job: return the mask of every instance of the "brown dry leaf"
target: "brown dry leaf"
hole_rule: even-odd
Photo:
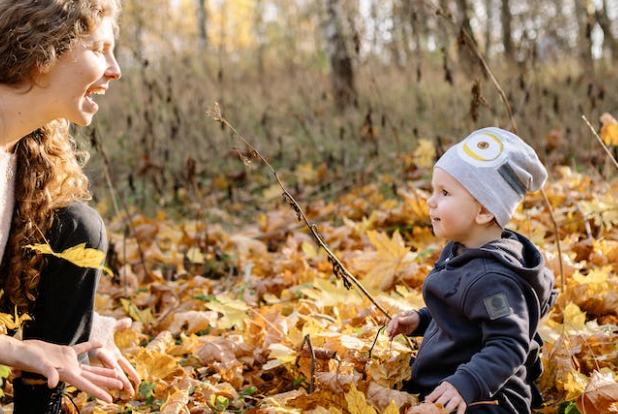
[[[406,414],[448,414],[447,412],[441,404],[437,404],[425,402],[422,403],[406,411]]]
[[[355,270],[363,272],[364,276],[362,280],[366,286],[383,290],[388,290],[397,282],[397,278],[402,270],[407,266],[413,264],[415,256],[405,245],[401,236],[397,230],[390,239],[387,234],[375,231],[368,231],[367,236],[376,249],[376,252],[367,252],[354,259],[353,264]]]
[[[166,354],[169,348],[174,345],[175,341],[173,336],[170,331],[163,331],[158,334],[146,347],[147,350],[157,352],[161,354]]]
[[[173,321],[168,328],[173,335],[177,336],[182,332],[188,335],[205,330],[212,326],[213,327],[217,325],[218,317],[218,313],[213,311],[200,311],[190,310],[192,311],[178,312],[173,315]]]
[[[343,374],[335,372],[320,372],[316,373],[315,377],[317,381],[329,390],[335,393],[343,393],[349,384],[357,385],[359,380],[362,378],[362,373],[355,371],[351,374]]]
[[[233,298],[228,294],[226,294],[217,296],[216,300],[211,301],[206,303],[206,306],[213,311],[220,313],[222,316],[217,323],[217,327],[221,329],[229,329],[235,327],[241,330],[243,329],[245,319],[247,318],[247,312],[249,308],[245,302]]]
[[[168,380],[173,378],[186,376],[184,369],[180,366],[175,358],[171,356],[154,351],[150,351],[144,348],[140,348],[134,358],[135,368],[143,380],[147,381],[162,380]]]
[[[414,395],[409,393],[396,390],[389,387],[385,387],[373,382],[370,382],[367,392],[367,401],[381,410],[387,410],[390,405],[394,404],[399,411],[402,407],[418,405],[418,398]]]
[[[594,414],[617,413],[618,409],[617,405],[618,401],[618,384],[613,377],[612,372],[601,373],[595,370],[591,376],[590,381],[584,392],[577,401],[577,406],[581,413]]]
[[[348,405],[345,397],[341,394],[336,394],[329,391],[321,390],[308,395],[301,395],[291,398],[286,401],[286,405],[290,407],[299,409],[304,412],[320,407],[328,408],[333,407],[345,410]]]
[[[188,414],[190,413],[189,409],[187,405],[189,401],[188,389],[183,390],[179,390],[173,393],[161,407],[160,414]]]

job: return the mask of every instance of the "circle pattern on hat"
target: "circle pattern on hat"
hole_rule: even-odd
[[[504,163],[508,151],[504,143],[502,138],[495,134],[485,131],[478,131],[468,137],[458,145],[457,151],[459,156],[468,163],[478,167],[493,167]]]

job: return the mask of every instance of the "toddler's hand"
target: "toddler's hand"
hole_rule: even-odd
[[[451,384],[447,382],[443,382],[438,386],[425,398],[425,401],[440,404],[445,407],[446,412],[450,413],[456,410],[456,414],[464,414],[467,406],[457,389]]]
[[[420,322],[420,318],[418,313],[413,310],[411,311],[406,311],[399,314],[392,318],[387,328],[386,332],[389,338],[389,340],[393,340],[398,334],[410,335],[418,326]]]

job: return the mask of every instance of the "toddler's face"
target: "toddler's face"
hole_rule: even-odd
[[[479,202],[455,179],[445,171],[439,168],[434,168],[432,179],[432,194],[427,202],[433,230],[436,236],[449,240],[459,242],[469,247],[475,247],[470,245],[475,239],[480,228],[476,221],[477,216],[482,208]]]

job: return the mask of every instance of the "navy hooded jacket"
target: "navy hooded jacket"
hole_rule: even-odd
[[[447,381],[457,389],[468,405],[478,401],[499,400],[501,411],[521,414],[530,413],[532,404],[540,402],[533,398],[536,388],[532,383],[541,373],[539,356],[541,341],[537,333],[539,320],[555,301],[554,276],[544,265],[543,257],[535,246],[522,235],[506,230],[501,239],[493,241],[479,248],[469,249],[458,243],[448,242],[437,263],[423,284],[423,296],[426,307],[419,310],[421,323],[413,335],[425,335],[412,367],[412,389],[424,397],[442,382]]]

